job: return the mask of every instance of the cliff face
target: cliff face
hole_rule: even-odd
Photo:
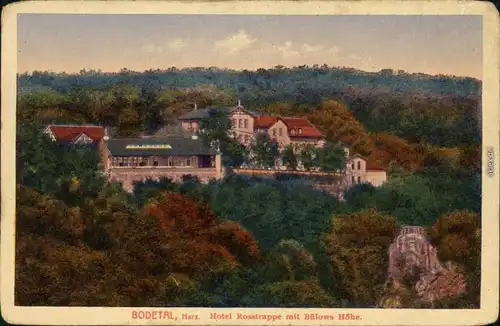
[[[463,274],[459,271],[457,267],[450,263],[443,264],[438,260],[436,249],[427,241],[425,229],[421,227],[408,226],[402,228],[399,234],[389,249],[388,284],[404,284],[411,287],[412,292],[415,291],[419,300],[425,303],[429,303],[446,298],[451,298],[462,294],[465,290],[465,279]]]

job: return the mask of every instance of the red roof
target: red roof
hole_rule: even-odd
[[[105,131],[103,127],[97,126],[61,125],[52,125],[48,127],[58,141],[73,141],[77,138],[83,133],[84,133],[90,138],[94,141],[98,141],[102,140],[105,134]]]
[[[283,122],[288,126],[289,137],[304,138],[324,138],[323,134],[313,125],[305,118],[289,117],[282,117]],[[294,135],[291,134],[291,130],[294,130]],[[299,131],[300,128],[301,134]]]
[[[385,171],[385,169],[379,164],[375,162],[371,162],[369,160],[366,164],[366,170],[369,171]]]
[[[254,128],[262,128],[266,129],[270,127],[275,123],[277,122],[278,118],[277,116],[265,115],[263,116],[262,116],[255,118],[254,123]]]

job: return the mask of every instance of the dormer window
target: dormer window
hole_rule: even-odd
[[[302,128],[298,128],[298,134],[301,135],[302,135]]]
[[[291,135],[295,135],[295,130],[293,129],[291,129],[290,132]]]

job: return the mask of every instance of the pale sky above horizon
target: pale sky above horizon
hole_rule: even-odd
[[[118,71],[122,68],[140,71],[148,69],[165,69],[171,67],[214,67],[237,69],[269,68],[278,65],[290,66],[299,65],[327,64],[331,66],[344,66],[369,71],[378,71],[385,68],[400,69],[413,73],[444,74],[482,78],[482,16],[377,16],[371,15],[330,16],[236,15],[115,15],[79,14],[20,14],[18,20],[18,72],[38,70],[77,72],[83,69],[100,69],[104,71]]]

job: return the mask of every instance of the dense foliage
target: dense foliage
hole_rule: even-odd
[[[141,73],[125,70],[115,74],[91,71],[73,75],[38,72],[20,74],[18,79],[21,93],[19,114],[24,117],[39,117],[51,119],[98,122],[107,125],[117,126],[121,134],[135,133],[141,127],[148,132],[153,132],[165,122],[174,122],[176,117],[193,108],[195,102],[200,107],[215,105],[234,105],[239,98],[248,108],[283,114],[314,114],[318,105],[326,99],[335,99],[348,106],[348,110],[340,108],[330,114],[318,114],[314,122],[326,129],[336,128],[335,119],[342,124],[342,138],[355,137],[361,149],[369,145],[363,135],[367,132],[389,132],[412,143],[424,141],[439,147],[450,147],[478,141],[480,128],[478,124],[480,117],[480,100],[481,82],[475,79],[444,76],[430,76],[419,74],[393,74],[386,71],[374,73],[328,67],[303,67],[290,68],[279,67],[254,71],[234,71],[211,68],[155,70]],[[352,119],[358,120],[363,126],[356,123]]]
[[[398,226],[409,224],[425,226],[441,260],[453,262],[467,275],[468,294],[452,302],[435,303],[440,307],[478,307],[480,252],[481,174],[478,99],[480,85],[476,80],[382,72],[377,74],[325,67],[277,68],[253,72],[209,69],[150,71],[141,74],[125,71],[118,74],[83,72],[77,76],[36,72],[18,76],[22,91],[18,105],[17,160],[16,305],[123,306],[310,307],[374,307],[383,294],[387,267],[387,248],[394,239]],[[108,183],[100,172],[96,148],[77,148],[54,143],[41,132],[47,122],[97,123],[112,127],[116,135],[167,134],[178,116],[192,109],[195,103],[200,107],[233,105],[238,98],[257,111],[277,114],[306,116],[327,136],[327,145],[324,150],[304,149],[299,157],[289,148],[279,155],[269,139],[262,137],[253,143],[259,165],[268,166],[280,156],[285,165],[296,167],[299,159],[309,170],[316,166],[333,172],[345,164],[340,142],[389,170],[389,182],[378,188],[364,184],[353,187],[345,195],[345,202],[314,188],[299,178],[267,179],[228,173],[223,179],[203,184],[193,177],[186,177],[179,184],[167,179],[136,182],[133,193],[126,193],[120,184]],[[207,133],[200,135],[203,140],[221,148],[226,166],[237,166],[248,158],[248,153],[227,135],[227,123],[215,116],[207,121]]]
[[[149,70],[142,72],[137,72],[124,69],[117,73],[108,73],[82,70],[79,74],[71,74],[36,71],[19,75],[20,88],[25,91],[34,88],[50,88],[58,91],[69,92],[76,86],[92,86],[104,88],[110,85],[123,84],[132,84],[137,85],[147,83],[157,86],[164,86],[169,88],[184,87],[190,87],[194,85],[213,84],[219,88],[233,88],[237,90],[240,96],[249,96],[279,88],[283,89],[296,102],[301,103],[300,97],[313,96],[320,98],[326,92],[334,92],[337,87],[341,89],[353,87],[370,88],[374,85],[392,92],[428,92],[446,95],[453,93],[461,95],[477,95],[481,86],[480,82],[472,78],[444,76],[433,76],[422,74],[400,73],[396,74],[389,70],[384,70],[378,73],[371,73],[349,68],[328,67],[327,65],[309,67],[305,65],[291,68],[280,66],[268,69],[259,69],[255,71],[236,71],[228,69],[210,68],[195,68],[177,69],[173,67],[166,69]],[[272,102],[279,101],[282,94],[273,94],[269,92],[263,94]],[[307,98],[306,103],[311,103],[311,98]],[[331,84],[336,86],[333,90]]]

